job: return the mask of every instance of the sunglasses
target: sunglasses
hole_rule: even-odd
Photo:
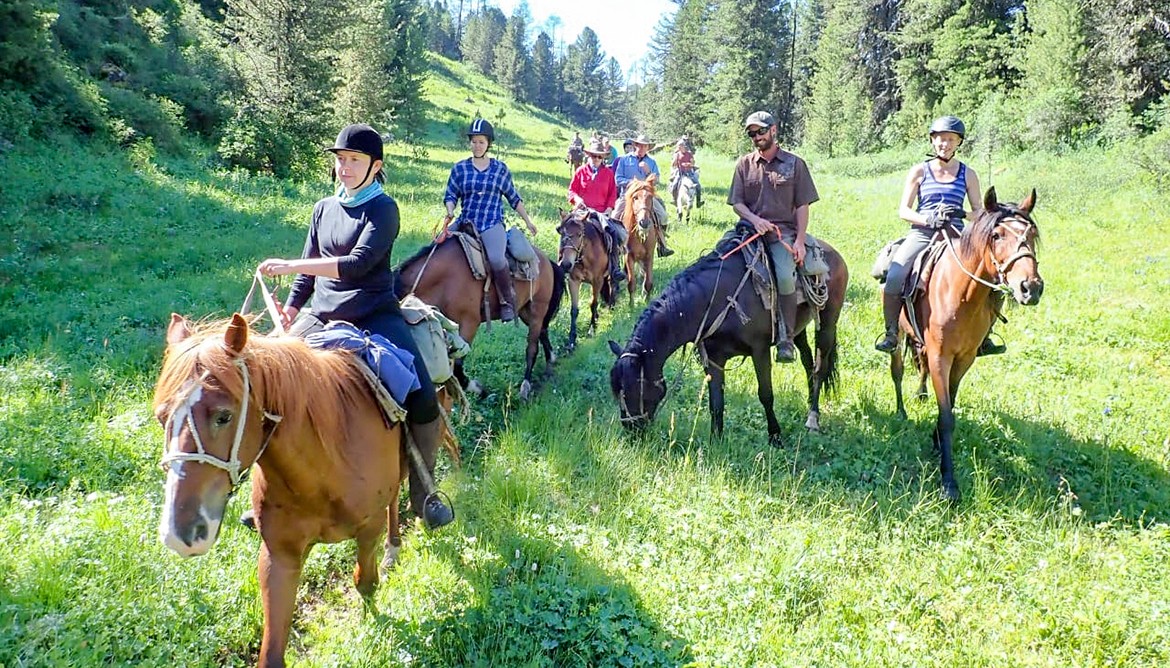
[[[771,125],[757,130],[747,130],[746,133],[749,138],[755,138],[758,136],[766,134],[770,129]]]

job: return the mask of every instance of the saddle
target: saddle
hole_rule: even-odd
[[[923,338],[921,327],[917,320],[914,306],[918,299],[924,296],[933,270],[946,250],[948,243],[941,237],[936,237],[926,248],[915,257],[903,283],[901,297],[904,311],[911,326],[915,340],[921,342]],[[903,237],[888,243],[878,254],[870,274],[881,283],[885,282],[889,267],[900,245],[905,241]]]
[[[510,273],[514,279],[525,281],[535,281],[539,274],[540,267],[539,258],[525,238],[526,249],[517,249],[519,241],[514,241],[516,235],[509,234],[506,255],[508,261]],[[460,230],[449,234],[458,240],[464,252],[473,275],[478,280],[484,280],[488,277],[487,264],[482,245],[479,239],[475,234]],[[530,259],[517,258],[517,255],[525,256]]]

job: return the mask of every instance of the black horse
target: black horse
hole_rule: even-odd
[[[780,427],[774,412],[770,354],[774,335],[775,306],[769,310],[753,288],[747,255],[763,253],[758,240],[737,251],[744,231],[738,236],[725,237],[712,251],[674,277],[663,292],[643,311],[625,348],[610,340],[611,349],[618,358],[610,373],[611,390],[618,401],[622,425],[631,428],[642,429],[651,421],[667,392],[662,370],[669,355],[691,341],[708,375],[712,436],[718,438],[723,433],[725,362],[734,357],[751,356],[758,383],[758,396],[767,417],[769,439],[773,444],[780,445]],[[796,343],[806,374],[809,393],[809,410],[806,427],[818,432],[820,391],[831,392],[837,379],[837,346],[836,327],[845,296],[849,272],[840,253],[821,240],[830,269],[827,299],[818,317],[815,360],[805,331],[816,313],[806,301],[798,307]]]

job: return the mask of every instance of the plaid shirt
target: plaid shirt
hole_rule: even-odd
[[[471,221],[479,231],[483,232],[503,222],[503,212],[501,196],[505,198],[514,210],[522,201],[514,186],[510,172],[504,163],[494,158],[489,159],[489,167],[481,172],[472,165],[472,159],[468,158],[455,164],[452,168],[444,197],[444,202],[461,202],[461,210],[457,222]]]

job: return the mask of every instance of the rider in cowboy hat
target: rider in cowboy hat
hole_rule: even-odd
[[[578,169],[571,182],[568,191],[568,199],[571,204],[588,208],[592,215],[598,216],[599,221],[612,238],[609,254],[609,264],[614,285],[627,277],[619,265],[619,258],[624,254],[625,232],[624,227],[613,224],[609,218],[614,210],[617,198],[617,190],[612,169],[603,161],[608,155],[608,151],[601,140],[594,138],[584,150],[588,158],[587,162]]]
[[[624,196],[627,187],[632,180],[647,180],[652,174],[660,179],[660,173],[656,162],[648,154],[653,144],[645,134],[640,134],[632,139],[635,151],[619,159],[615,173],[615,179],[619,192],[619,198]],[[666,246],[665,237],[667,222],[664,218],[659,223],[662,233],[657,235],[658,243],[658,254],[661,258],[671,255],[675,252]]]

